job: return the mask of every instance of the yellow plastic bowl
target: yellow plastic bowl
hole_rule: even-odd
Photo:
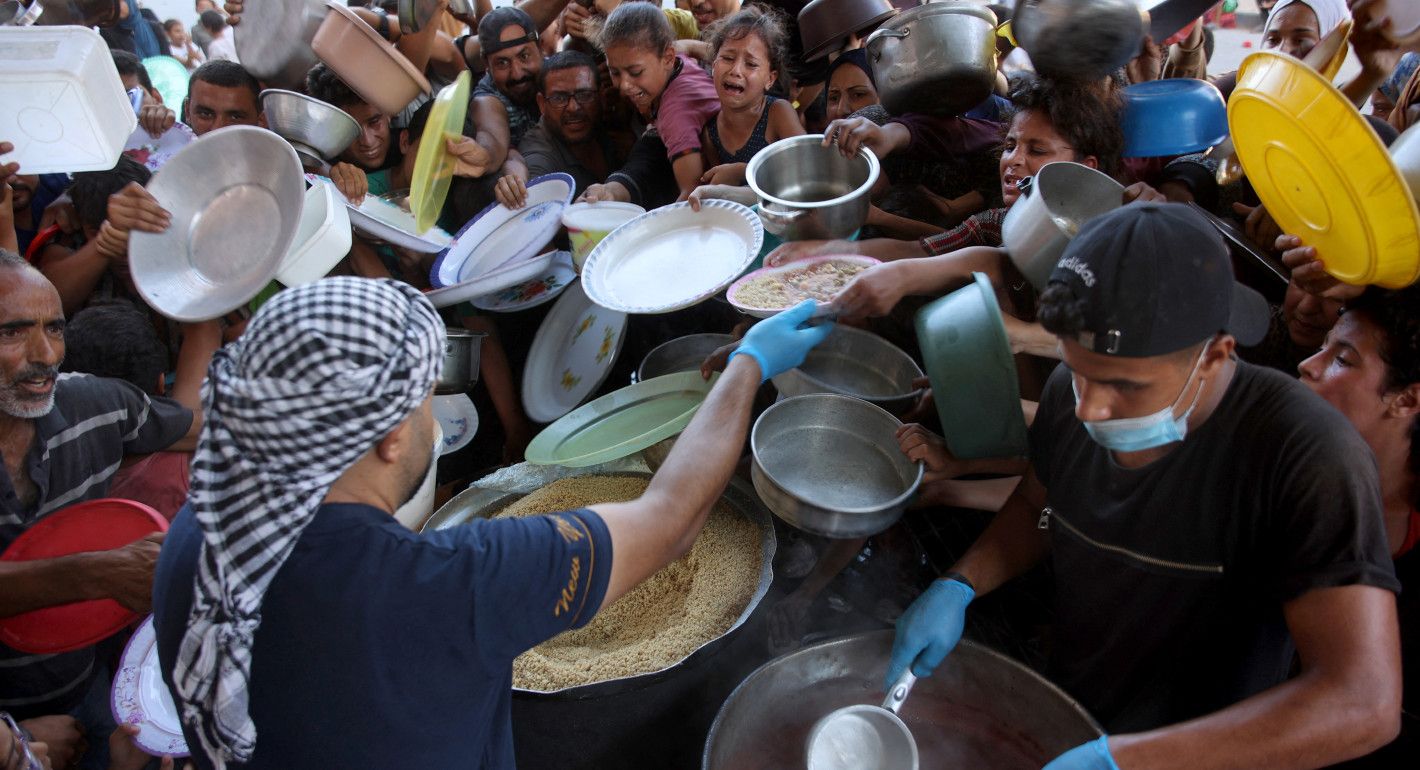
[[[1327,272],[1345,283],[1400,288],[1420,279],[1420,214],[1414,197],[1379,137],[1339,90],[1297,59],[1265,50],[1248,56],[1238,71],[1237,86],[1228,103],[1228,121],[1238,157],[1262,203],[1284,232],[1298,236],[1315,249]]]

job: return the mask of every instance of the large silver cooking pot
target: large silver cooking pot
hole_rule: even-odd
[[[440,377],[436,385],[436,392],[442,394],[459,393],[468,391],[477,383],[481,361],[481,346],[486,333],[450,328],[445,331],[444,363]]]
[[[994,770],[1036,770],[1061,753],[1101,735],[1100,727],[1077,702],[1032,670],[984,646],[963,639],[931,677],[919,679],[900,714],[917,740],[922,768],[990,768]],[[702,760],[703,770],[775,770],[805,766],[805,740],[816,720],[842,706],[882,700],[882,681],[890,655],[893,632],[886,629],[821,642],[768,662],[744,680],[723,704],[709,732]]]
[[[1067,246],[1083,225],[1091,219],[1120,207],[1123,202],[1123,186],[1107,175],[1078,163],[1061,161],[1045,164],[1033,178],[1028,188],[1009,209],[1002,226],[1003,243],[1013,263],[1037,290],[1044,290],[1051,274]]]
[[[864,146],[855,156],[846,157],[835,147],[823,147],[823,135],[803,135],[777,141],[755,155],[749,163],[746,172],[748,183],[759,199],[759,213],[765,230],[785,241],[847,238],[860,229],[866,220],[870,205],[869,194],[880,173],[880,164],[875,155]]]
[[[311,47],[316,31],[329,11],[323,0],[248,0],[241,24],[231,29],[238,58],[248,71],[271,87],[304,91],[305,75],[319,61]]]
[[[997,57],[994,13],[982,5],[964,0],[949,0],[925,4],[903,12],[890,20],[868,37],[864,44],[874,72],[874,79],[883,105],[891,114],[920,113],[954,115],[967,111],[988,98],[996,82]]]
[[[670,680],[679,669],[695,664],[712,655],[747,621],[767,592],[773,580],[773,563],[777,543],[770,514],[747,482],[733,477],[720,499],[729,509],[753,522],[761,532],[761,564],[757,587],[742,612],[722,635],[706,642],[680,661],[658,671],[552,691],[527,690],[514,687],[515,694],[546,700],[576,701],[594,699],[642,690]],[[487,519],[527,495],[474,486],[468,488],[433,513],[421,528],[422,532],[438,531],[462,525],[479,518]],[[652,474],[621,473],[617,475],[638,475],[649,479]],[[577,472],[572,469],[565,469],[568,476]]]
[[[924,473],[923,464],[910,461],[899,449],[895,434],[902,423],[886,411],[863,400],[836,394],[814,394],[781,400],[758,417],[751,432],[752,482],[762,501],[779,517],[800,530],[831,538],[866,537],[883,531],[897,521],[916,494]]]
[[[1035,70],[1045,77],[1092,79],[1104,78],[1126,64],[1141,52],[1147,15],[1134,0],[1018,0],[1012,23],[1013,35],[1029,56]]]
[[[925,375],[909,355],[878,335],[839,324],[825,340],[808,353],[803,363],[798,367],[776,376],[771,380],[781,396],[792,397],[817,393],[837,393],[865,400],[882,408],[897,418],[916,405],[922,390],[913,386],[912,381]]]

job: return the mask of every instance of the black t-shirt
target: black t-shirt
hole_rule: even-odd
[[[1030,436],[1032,465],[1046,488],[1058,625],[1051,675],[1113,733],[1149,729],[1210,713],[1285,680],[1293,653],[1281,605],[1315,588],[1360,584],[1399,590],[1386,545],[1375,464],[1367,446],[1345,418],[1293,378],[1238,361],[1234,378],[1214,414],[1164,457],[1139,469],[1125,469],[1091,439],[1076,416],[1068,369],[1062,364],[1048,380]]]

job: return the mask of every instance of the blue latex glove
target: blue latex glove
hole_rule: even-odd
[[[751,355],[758,363],[762,374],[762,382],[802,364],[808,352],[826,338],[834,326],[831,321],[805,328],[799,328],[813,313],[818,303],[811,299],[754,325],[745,336],[739,346],[730,356],[730,360],[741,354]]]
[[[1095,740],[1076,747],[1064,753],[1045,766],[1044,770],[1121,770],[1109,751],[1106,735]]]
[[[928,677],[959,642],[964,628],[966,608],[975,596],[974,590],[963,582],[953,579],[939,579],[926,589],[898,619],[889,666],[885,680],[885,691],[889,689],[908,665],[912,665],[912,672],[919,677]]]

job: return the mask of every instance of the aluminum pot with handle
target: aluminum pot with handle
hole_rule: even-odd
[[[1145,14],[1134,0],[1019,0],[1012,23],[1013,35],[1028,54],[1036,70],[1043,76],[1054,78],[1101,79],[1124,66],[1140,53],[1145,33]]]
[[[1013,263],[1037,290],[1044,290],[1052,272],[1068,244],[1087,221],[1122,206],[1124,187],[1106,174],[1078,163],[1058,161],[1044,165],[1027,186],[1022,184],[1022,194],[1008,211],[1002,226],[1003,244]]]
[[[485,333],[466,330],[449,328],[446,332],[444,351],[444,363],[440,377],[436,384],[436,394],[447,394],[467,392],[478,380],[481,357],[481,348]]]
[[[864,146],[852,157],[846,157],[834,147],[823,147],[823,134],[787,138],[773,143],[753,157],[746,170],[748,185],[759,198],[759,215],[766,231],[785,241],[848,238],[865,224],[871,202],[869,193],[880,175],[880,163],[874,154]]]
[[[884,107],[892,114],[917,113],[953,115],[962,113],[981,103],[991,94],[997,75],[996,16],[985,6],[963,0],[928,3],[904,12],[891,19],[867,38],[864,45],[873,69],[875,82]]]

